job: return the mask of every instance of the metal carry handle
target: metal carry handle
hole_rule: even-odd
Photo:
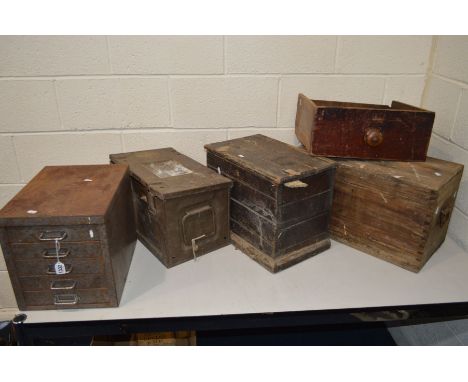
[[[65,231],[44,231],[46,232],[41,232],[38,238],[41,241],[56,241],[56,240],[60,241],[66,238],[67,236],[67,232]]]
[[[70,253],[70,250],[63,248],[65,249],[60,249],[58,256],[55,252],[55,249],[46,249],[42,251],[42,257],[46,259],[49,259],[63,258],[67,257]],[[51,253],[51,251],[54,251],[54,253]]]
[[[55,295],[54,298],[54,304],[57,305],[76,305],[79,301],[79,296],[75,294],[65,294],[63,295]]]
[[[49,265],[47,271],[45,272],[49,275],[56,275],[57,273],[55,271],[54,265]],[[67,274],[71,273],[73,269],[72,265],[68,264],[65,264],[65,272],[62,274]]]
[[[70,290],[75,288],[77,284],[78,283],[74,280],[55,280],[51,282],[50,286],[50,290]],[[63,284],[61,287],[60,284]]]
[[[147,209],[146,207],[147,212],[148,212],[153,215],[156,215],[156,211],[154,205],[154,204],[151,193],[149,191],[146,195],[142,195],[138,198],[141,200],[146,204],[147,204]]]

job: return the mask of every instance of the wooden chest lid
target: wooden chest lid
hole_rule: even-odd
[[[111,154],[110,159],[112,163],[129,164],[131,176],[135,178],[141,183],[149,188],[159,199],[168,199],[178,197],[196,192],[213,190],[230,186],[232,182],[227,178],[218,174],[194,160],[178,152],[172,148],[157,149],[117,154]]]
[[[288,182],[321,172],[335,167],[334,162],[326,158],[310,156],[301,149],[285,143],[260,134],[256,134],[251,136],[220,142],[205,145],[205,149],[225,159],[235,163],[270,180],[275,183],[280,184]]]
[[[13,199],[8,202],[0,212],[0,225],[63,224],[100,224],[104,222],[104,218],[118,189],[128,170],[128,166],[94,165],[74,165],[72,166],[48,166],[43,168]]]
[[[438,191],[454,177],[463,171],[464,165],[430,157],[424,162],[379,161],[367,161],[348,159],[335,159],[339,167],[360,172],[365,172],[367,176],[372,176],[376,178],[393,178],[401,184],[405,184],[409,186],[427,189],[433,191]]]

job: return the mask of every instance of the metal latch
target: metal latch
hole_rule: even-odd
[[[194,258],[194,261],[196,261],[196,252],[199,248],[197,244],[196,245],[196,241],[205,237],[206,235],[204,234],[195,238],[191,239],[192,249],[193,254]]]

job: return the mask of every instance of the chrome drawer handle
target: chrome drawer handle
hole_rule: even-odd
[[[63,248],[65,249],[60,249],[58,256],[57,255],[55,252],[55,249],[45,249],[42,253],[42,257],[46,259],[50,259],[52,258],[56,259],[57,257],[59,258],[63,258],[67,257],[70,253],[70,250]]]
[[[64,294],[62,295],[55,295],[54,298],[54,304],[57,305],[76,305],[79,301],[79,296],[75,294]]]
[[[55,268],[53,264],[51,265],[49,265],[46,273],[50,275],[56,275]],[[62,274],[67,274],[71,273],[73,269],[72,265],[68,264],[65,264],[65,273]]]
[[[55,280],[51,282],[50,287],[51,290],[70,290],[75,288],[77,283],[75,280]]]
[[[46,232],[41,232],[38,238],[41,241],[56,241],[56,240],[60,241],[66,238],[67,236],[67,232],[63,231],[44,231]]]

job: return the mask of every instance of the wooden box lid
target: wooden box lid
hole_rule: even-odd
[[[135,178],[141,183],[147,186],[159,199],[168,199],[194,193],[213,190],[230,186],[232,182],[227,178],[218,174],[194,160],[178,152],[172,148],[164,148],[160,149],[150,150],[116,154],[110,154],[111,163],[129,164],[131,176]]]
[[[463,172],[464,166],[460,164],[430,157],[424,162],[379,161],[367,161],[347,159],[335,159],[340,168],[352,170],[359,172],[365,172],[367,176],[371,176],[377,179],[381,179],[386,182],[389,179],[393,179],[395,183],[406,185],[412,188],[426,189],[429,191],[438,191],[446,184],[461,172]]]
[[[276,184],[281,184],[303,178],[335,167],[334,162],[326,158],[310,156],[301,149],[285,143],[260,134],[256,134],[251,136],[215,143],[205,145],[205,149],[225,159],[235,163],[263,177]]]
[[[118,166],[104,165],[75,165],[71,166],[46,166],[0,211],[0,225],[4,226],[23,225],[34,225],[43,224],[47,225],[70,224],[99,224],[104,223],[104,218],[120,185],[128,170],[128,166],[122,165]]]

